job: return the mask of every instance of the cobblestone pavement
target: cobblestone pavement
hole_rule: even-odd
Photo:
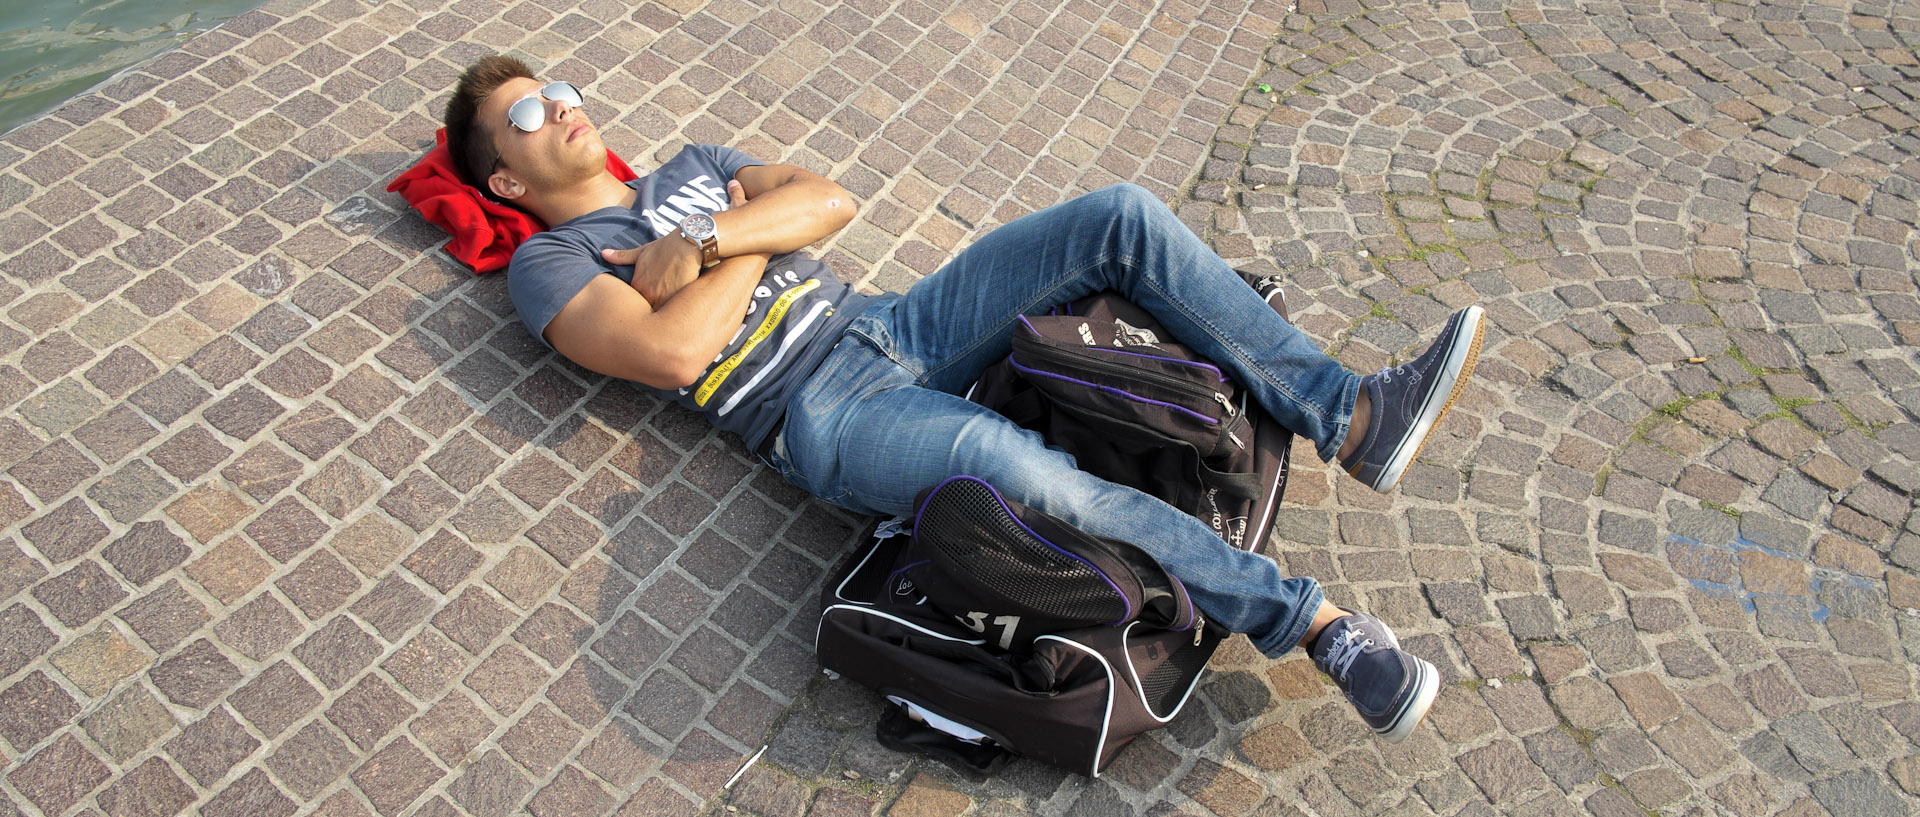
[[[1018,2],[392,2],[284,0],[228,23],[0,141],[0,815],[827,815],[1904,814],[1920,809],[1920,578],[1920,458],[1916,202],[1920,202],[1920,5],[1909,3],[1323,2]],[[585,88],[611,145],[641,165],[697,139],[829,172],[866,203],[825,257],[868,288],[901,290],[988,226],[1115,180],[1147,185],[1236,264],[1286,273],[1299,322],[1358,370],[1403,357],[1456,306],[1485,303],[1495,324],[1476,384],[1395,495],[1375,496],[1305,455],[1271,549],[1286,567],[1381,615],[1448,676],[1429,723],[1403,746],[1379,745],[1303,658],[1268,663],[1234,640],[1182,720],[1133,746],[1097,781],[1022,762],[983,783],[878,748],[874,696],[820,675],[809,651],[818,581],[865,523],[801,496],[697,419],[548,356],[512,318],[501,278],[473,279],[438,250],[444,238],[381,188],[424,150],[458,68],[490,51],[512,51]],[[721,786],[763,744],[767,753],[730,791]]]

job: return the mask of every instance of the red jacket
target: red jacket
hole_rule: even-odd
[[[446,146],[445,128],[436,133],[436,146],[418,163],[397,177],[385,189],[398,193],[427,220],[453,235],[446,247],[448,253],[480,274],[506,267],[519,243],[547,227],[530,214],[494,201],[460,180]],[[610,149],[607,153],[607,169],[623,182],[635,179],[638,175]]]

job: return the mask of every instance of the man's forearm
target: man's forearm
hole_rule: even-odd
[[[857,211],[851,195],[836,183],[812,174],[807,174],[754,196],[746,204],[713,215],[719,227],[720,253],[725,256],[755,253],[778,254],[798,250],[833,234],[849,223]]]
[[[691,380],[722,351],[737,332],[768,261],[766,254],[751,254],[727,258],[694,281],[681,288],[669,299],[654,310],[652,331],[659,332],[661,337],[677,339],[680,348],[675,367]]]

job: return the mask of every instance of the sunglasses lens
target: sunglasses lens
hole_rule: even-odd
[[[541,95],[548,99],[561,102],[572,108],[577,108],[582,106],[584,102],[581,92],[569,82],[558,81],[549,84],[541,90]]]
[[[582,107],[584,102],[581,92],[568,82],[558,81],[544,86],[537,95],[531,95],[516,102],[509,109],[509,119],[513,126],[527,132],[537,131],[546,121],[547,115],[542,98],[556,101],[575,109]]]
[[[509,120],[513,125],[521,130],[529,132],[536,131],[544,124],[546,117],[545,109],[538,97],[527,97],[516,102],[509,108]]]

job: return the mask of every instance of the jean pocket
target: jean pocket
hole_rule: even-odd
[[[874,308],[854,319],[847,328],[846,334],[867,345],[883,356],[892,359],[896,357],[896,344],[889,326],[877,312],[889,311],[890,303]]]

